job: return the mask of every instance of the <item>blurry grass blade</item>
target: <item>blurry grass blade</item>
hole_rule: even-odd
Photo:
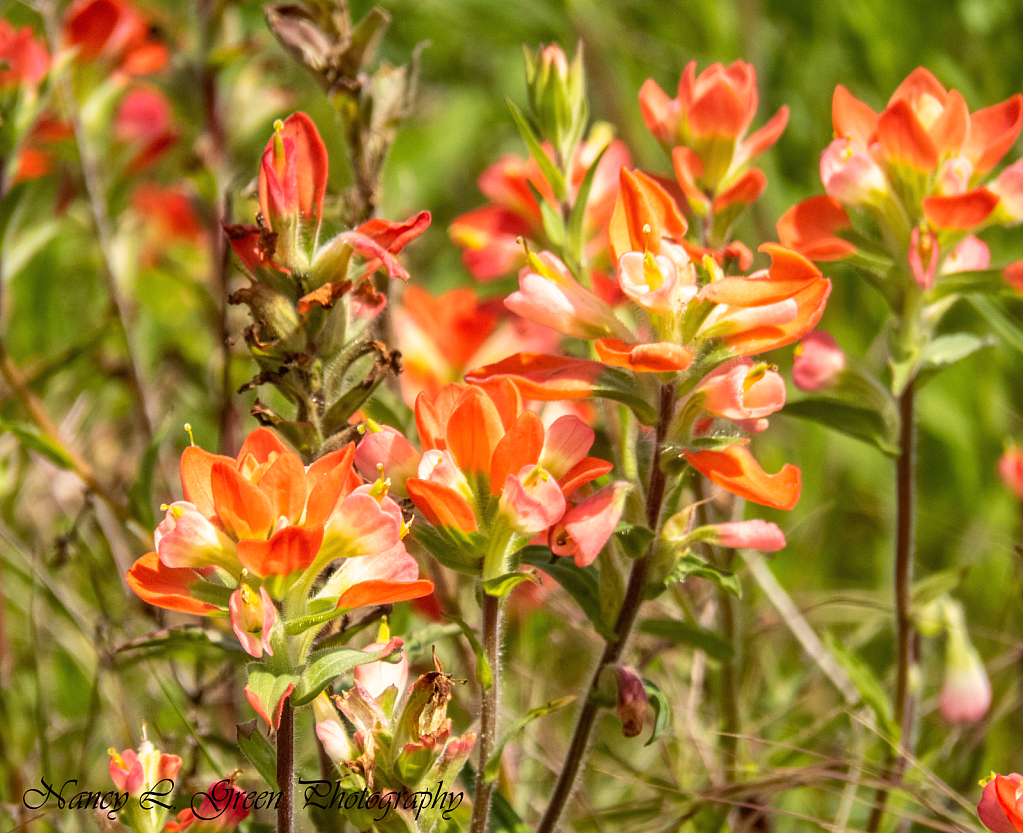
[[[204,658],[219,661],[228,660],[244,664],[249,659],[235,638],[213,630],[206,630],[199,626],[183,626],[176,629],[162,629],[127,642],[116,649],[117,667],[122,668],[139,661],[158,658],[196,660]]]
[[[19,421],[0,419],[0,433],[11,432],[25,448],[38,452],[55,464],[65,469],[73,469],[74,465],[70,457],[61,445],[50,438],[45,436],[33,425]]]
[[[49,243],[57,234],[60,228],[60,222],[56,220],[49,220],[33,225],[25,232],[12,234],[10,239],[3,247],[3,267],[4,279],[8,280],[21,271],[35,255]]]
[[[539,718],[568,705],[575,700],[575,696],[567,696],[549,702],[541,706],[532,709],[512,725],[504,736],[497,744],[490,759],[485,764],[484,777],[488,783],[494,780],[498,774],[503,750],[508,741],[532,722]]]
[[[864,703],[873,710],[880,726],[889,737],[895,738],[899,737],[899,729],[894,723],[892,704],[884,687],[872,670],[864,661],[849,651],[830,633],[824,633],[823,640],[826,648],[846,673],[859,693]]]
[[[966,332],[942,335],[931,341],[924,349],[922,358],[915,377],[916,387],[920,387],[943,370],[982,349],[997,344],[997,339],[991,336],[980,336]]]
[[[1001,341],[1017,350],[1018,352],[1023,353],[1023,324],[1007,312],[1004,307],[990,298],[981,296],[971,296],[969,299],[971,304],[984,316],[991,328]]]
[[[155,515],[152,503],[153,480],[161,444],[165,435],[161,431],[149,445],[139,463],[139,472],[135,482],[128,491],[129,503],[129,508],[133,517],[146,529],[152,529],[155,525]]]

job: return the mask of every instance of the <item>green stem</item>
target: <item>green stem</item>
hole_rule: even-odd
[[[547,808],[536,833],[553,833],[575,786],[581,766],[586,756],[591,735],[599,709],[595,696],[605,669],[617,663],[625,647],[644,597],[653,546],[652,542],[646,553],[634,562],[622,606],[615,624],[615,638],[607,643],[594,673],[570,743],[569,751]],[[659,417],[651,463],[646,509],[647,523],[652,530],[657,530],[664,495],[666,478],[660,467],[661,450],[673,412],[675,401],[674,383],[668,383],[661,387]]]
[[[496,779],[486,780],[487,763],[496,746],[500,687],[501,599],[483,592],[483,648],[491,670],[492,685],[481,692],[481,725],[479,739],[479,762],[477,768],[470,833],[486,833],[493,792],[496,786]]]

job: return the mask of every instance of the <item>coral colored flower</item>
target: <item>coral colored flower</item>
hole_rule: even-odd
[[[129,92],[120,102],[113,124],[113,135],[119,141],[137,146],[138,150],[127,166],[128,173],[137,172],[153,165],[177,141],[178,132],[172,125],[170,103],[162,93],[153,89],[141,88]]]
[[[265,650],[267,655],[272,656],[273,650],[270,641],[271,634],[277,618],[277,611],[265,587],[260,587],[257,595],[246,584],[231,594],[229,605],[230,620],[234,631],[246,653],[256,658],[260,658]],[[255,634],[260,634],[258,639]]]
[[[978,815],[982,823],[994,833],[1018,833],[1023,830],[1023,776],[1014,773],[1007,776],[995,775],[984,784],[983,794],[978,806]]]
[[[47,47],[36,38],[32,27],[26,26],[16,29],[5,19],[0,19],[0,62],[6,63],[6,67],[0,70],[0,88],[7,88],[22,85],[33,89],[44,78],[49,69],[50,57]]]
[[[268,225],[279,230],[283,223],[291,227],[299,216],[306,222],[315,220],[314,234],[319,229],[327,183],[328,161],[326,148],[312,120],[305,113],[297,112],[278,125],[264,150],[258,180],[260,209]]]
[[[205,614],[219,607],[190,595],[197,584],[215,588],[203,575],[210,568],[220,568],[222,578],[241,586],[243,570],[251,587],[264,586],[275,599],[301,579],[307,586],[332,560],[344,559],[318,594],[324,598],[335,598],[337,606],[346,609],[413,598],[431,592],[432,583],[418,580],[418,567],[401,542],[402,522],[400,510],[390,498],[375,499],[353,470],[354,445],[331,453],[307,467],[269,430],[261,427],[248,436],[236,459],[212,454],[192,445],[182,455],[181,472],[185,500],[171,505],[155,536],[156,551],[141,558],[126,575],[129,585],[145,600],[163,608]],[[231,588],[219,583],[224,599],[220,609],[226,609]]]
[[[398,663],[381,660],[357,666],[354,670],[354,681],[362,686],[371,697],[379,698],[386,689],[393,686],[396,690],[399,699],[404,695],[408,684],[409,665],[407,656],[402,651]],[[388,643],[373,643],[365,647],[365,651],[380,651],[390,645],[392,650],[403,645],[402,640],[396,639]]]
[[[714,526],[709,540],[720,546],[737,549],[754,549],[766,553],[778,551],[786,546],[785,536],[776,524],[757,519],[745,521],[722,523]]]
[[[852,227],[848,214],[838,201],[828,196],[815,196],[797,204],[784,213],[777,223],[776,228],[781,244],[798,252],[809,259],[820,262],[839,260],[855,252],[855,246],[837,235],[841,231]]]
[[[175,821],[168,822],[164,828],[165,833],[180,833],[187,830],[191,833],[228,833],[236,828],[251,812],[246,806],[246,793],[225,779],[212,783],[205,791],[192,796],[192,806],[179,812]]]
[[[646,373],[680,371],[687,369],[692,364],[693,356],[691,351],[679,345],[669,342],[630,344],[614,339],[598,339],[593,343],[597,353],[601,360],[609,365]]]
[[[831,335],[822,331],[814,331],[805,336],[794,351],[794,357],[792,374],[793,382],[801,391],[816,392],[833,386],[841,373],[846,367],[846,357]]]
[[[684,264],[680,270],[673,260],[663,255],[656,256],[636,251],[624,253],[618,263],[619,282],[624,293],[647,311],[658,313],[681,312],[685,306],[697,293],[695,269],[683,250]]]
[[[457,218],[450,227],[450,237],[462,250],[463,264],[477,280],[488,281],[507,274],[522,265],[526,255],[518,239],[524,238],[542,247],[548,245],[544,228],[541,208],[534,191],[552,205],[558,202],[535,160],[508,155],[488,167],[479,178],[478,186],[491,203]],[[618,170],[631,162],[627,147],[619,140],[610,141],[603,131],[595,130],[587,141],[579,145],[572,160],[567,183],[570,198],[574,201],[587,171],[603,148],[607,147],[595,173],[586,207],[583,230],[587,259],[591,263],[599,265],[604,256],[606,242],[603,233],[618,192]],[[553,157],[553,148],[545,147],[549,156]]]
[[[759,504],[790,511],[798,501],[801,488],[801,473],[798,467],[786,463],[776,475],[769,475],[764,472],[745,446],[745,442],[732,444],[721,450],[701,450],[695,453],[685,450],[685,457],[694,468],[713,482],[730,492]]]
[[[590,339],[605,336],[626,337],[630,335],[628,328],[616,318],[610,306],[598,296],[581,285],[562,262],[550,251],[528,256],[528,265],[521,270],[519,276],[519,290],[505,298],[505,307],[524,318],[572,337]]]
[[[630,488],[628,482],[616,481],[578,503],[569,507],[559,522],[549,529],[548,542],[554,554],[562,557],[573,556],[577,566],[586,567],[593,563],[614,531],[623,511],[625,499]]]
[[[820,176],[828,195],[844,205],[852,207],[880,206],[889,195],[890,188],[884,172],[866,149],[854,147],[849,139],[835,139],[822,154],[820,165]]]
[[[164,779],[174,779],[182,764],[181,758],[175,755],[165,754],[156,749],[151,742],[144,738],[137,751],[129,749],[118,754],[114,749],[110,749],[109,774],[118,790],[137,797]]]
[[[63,40],[68,46],[77,47],[79,60],[88,62],[101,61],[115,63],[125,72],[135,75],[152,73],[160,69],[167,63],[169,55],[165,45],[150,38],[150,23],[128,0],[77,0],[66,11],[63,29]]]
[[[1023,449],[1018,446],[1011,446],[998,460],[998,473],[1004,484],[1014,492],[1020,500],[1023,500]]]
[[[706,375],[694,391],[693,396],[699,397],[704,410],[716,416],[736,420],[756,419],[767,416],[781,409],[785,402],[785,388],[784,381],[779,374],[763,365],[755,365],[749,358],[740,358],[725,363]]]
[[[990,251],[986,244],[973,235],[964,238],[943,261],[939,271],[941,275],[988,269],[990,265]]]
[[[1000,197],[1000,208],[1009,223],[1016,224],[1023,222],[1023,158],[1006,167],[991,185],[990,190]]]

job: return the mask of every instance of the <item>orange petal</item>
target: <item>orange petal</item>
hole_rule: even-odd
[[[878,117],[877,135],[886,155],[889,159],[898,163],[908,165],[921,172],[932,172],[938,164],[938,154],[933,141],[919,121],[914,111],[908,102],[899,98]]]
[[[445,428],[445,440],[448,448],[459,467],[466,474],[489,474],[491,461],[494,451],[504,432],[500,417],[492,400],[479,387],[469,386],[462,394]]]
[[[784,105],[779,110],[767,123],[742,142],[741,149],[741,155],[744,160],[749,160],[764,152],[776,143],[787,124],[789,113],[788,105]]]
[[[672,162],[678,185],[690,206],[705,207],[710,203],[707,197],[696,184],[696,180],[703,176],[704,170],[702,161],[691,148],[679,146],[672,149]]]
[[[421,579],[409,582],[381,580],[371,580],[357,583],[344,592],[338,600],[337,608],[348,610],[368,606],[395,603],[419,598],[430,595],[435,589],[431,581]]]
[[[842,85],[838,85],[833,95],[832,118],[835,136],[839,138],[848,138],[861,147],[866,148],[870,145],[872,136],[877,128],[878,114],[866,104],[856,98]]]
[[[1023,819],[1017,810],[1016,795],[1017,785],[1004,776],[996,775],[996,794],[1000,808],[1005,816],[1017,831],[1023,832]]]
[[[814,328],[822,315],[832,288],[830,280],[820,278],[792,297],[798,303],[798,314],[793,320],[783,325],[760,326],[728,336],[723,339],[735,356],[751,355],[790,344],[797,340]]]
[[[984,222],[999,203],[999,197],[985,188],[978,188],[962,194],[950,196],[928,196],[923,199],[922,206],[925,218],[938,229],[962,230],[972,229]]]
[[[713,88],[698,97],[691,105],[688,115],[689,126],[694,136],[700,138],[714,136],[729,138],[736,138],[742,133],[746,125],[747,102],[741,98],[736,90],[722,79],[721,83],[715,84]]]
[[[257,488],[267,496],[271,503],[272,518],[275,520],[284,515],[292,525],[299,520],[305,507],[307,495],[306,476],[305,468],[297,456],[290,452],[284,452],[272,463],[258,480]]]
[[[180,465],[180,474],[185,500],[195,505],[200,514],[211,519],[215,514],[214,502],[211,487],[211,473],[214,463],[218,461],[232,467],[236,465],[233,459],[225,456],[212,454],[197,446],[189,446],[183,452]]]
[[[793,250],[777,244],[767,243],[760,246],[760,251],[770,254],[772,261],[768,278],[740,277],[728,277],[708,284],[701,293],[702,298],[719,303],[744,307],[770,304],[795,296],[821,277],[820,271],[807,259]]]
[[[788,209],[777,222],[776,229],[782,245],[797,251],[813,261],[836,261],[856,252],[854,245],[836,236],[836,232],[852,226],[845,209],[833,198],[822,195],[807,199]]]
[[[340,498],[348,493],[348,478],[351,473],[356,447],[354,443],[349,443],[346,447],[322,457],[311,465],[306,473],[306,482],[309,493],[306,509],[305,525],[314,526],[325,522]]]
[[[798,503],[801,487],[801,473],[799,468],[786,463],[778,474],[767,475],[744,445],[734,444],[722,450],[703,450],[695,453],[685,450],[686,457],[691,465],[714,483],[739,496],[756,503],[780,509],[790,510]]]
[[[474,383],[486,392],[494,404],[500,417],[502,425],[505,431],[509,430],[516,421],[523,410],[522,397],[514,383],[509,379],[497,379]]]
[[[586,457],[575,465],[557,481],[564,495],[569,496],[583,485],[611,471],[614,465],[610,462],[596,457]]]
[[[273,431],[264,427],[260,427],[251,432],[246,438],[238,454],[237,459],[239,465],[245,460],[248,454],[252,454],[258,465],[268,461],[271,453],[282,454],[294,454]]]
[[[737,181],[715,197],[711,206],[713,213],[718,213],[736,203],[748,205],[756,201],[766,188],[766,178],[762,171],[756,168],[750,168]]]
[[[229,463],[218,460],[213,463],[211,471],[211,491],[216,514],[222,522],[226,531],[237,539],[248,538],[264,538],[274,523],[270,500],[260,489],[240,474],[234,466],[234,460]]]
[[[324,144],[312,119],[303,112],[297,112],[283,121],[282,138],[292,138],[295,142],[297,185],[297,192],[299,209],[303,215],[321,217],[328,176],[328,155]]]
[[[465,533],[475,532],[478,527],[475,513],[470,505],[457,491],[441,484],[415,478],[411,478],[406,481],[406,488],[412,501],[432,525],[439,528],[454,527]]]
[[[602,361],[613,366],[626,368],[638,372],[668,372],[685,370],[692,364],[693,356],[689,350],[677,344],[668,342],[629,344],[617,339],[596,339],[595,344],[596,350]]]
[[[160,562],[157,553],[151,552],[139,558],[127,572],[125,578],[127,583],[138,596],[148,603],[165,609],[194,614],[203,615],[218,611],[220,608],[193,598],[189,594],[189,586],[202,581],[193,570],[185,568],[168,568]]]
[[[268,540],[242,540],[238,542],[237,549],[238,559],[244,568],[261,577],[273,575],[286,576],[297,570],[302,570],[308,567],[316,557],[323,539],[324,530],[322,526],[311,528],[296,526],[288,526],[278,531]]]
[[[469,380],[475,382],[504,377],[511,378],[524,398],[546,401],[585,398],[593,391],[596,381],[605,368],[604,364],[594,361],[561,357],[534,353],[519,353],[501,361],[472,371],[465,377]]]
[[[974,176],[981,176],[993,168],[1013,145],[1023,126],[1023,95],[1017,94],[1006,101],[973,113],[970,118],[970,132],[963,149],[964,154],[974,162]]]
[[[958,91],[952,90],[948,94],[944,109],[928,131],[940,155],[958,156],[970,128],[970,118],[967,105]]]
[[[904,100],[914,107],[923,95],[928,95],[937,100],[940,104],[944,105],[948,94],[944,87],[931,72],[924,67],[917,67],[900,84],[893,93],[889,101],[889,105],[898,100]]]
[[[663,237],[680,240],[686,235],[688,225],[671,196],[652,178],[640,171],[631,172],[623,167],[619,179],[620,191],[611,220],[609,235],[612,257],[615,263],[626,251],[649,251],[656,255],[660,250],[660,242]],[[648,225],[650,230],[644,230]]]
[[[538,415],[532,411],[524,411],[498,443],[493,454],[490,469],[490,489],[492,494],[499,494],[503,488],[507,476],[516,474],[524,467],[536,464],[543,448],[545,433],[544,426]]]

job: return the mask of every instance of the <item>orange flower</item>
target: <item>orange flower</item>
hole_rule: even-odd
[[[78,47],[78,59],[88,62],[104,61],[116,64],[126,73],[136,75],[152,73],[166,65],[169,55],[166,45],[150,39],[150,22],[127,0],[77,0],[67,9],[63,29],[63,40],[69,46]]]
[[[790,464],[785,464],[780,472],[774,475],[767,475],[761,468],[746,447],[748,439],[719,450],[702,450],[695,453],[685,450],[685,456],[691,465],[714,483],[739,496],[756,503],[790,511],[798,503],[801,487],[801,473],[799,468]]]
[[[0,73],[0,88],[11,87],[22,85],[34,88],[45,76],[49,68],[50,57],[47,49],[43,43],[36,39],[33,29],[29,25],[16,29],[5,19],[0,18],[0,60],[8,65]]]
[[[172,504],[155,534],[156,551],[143,556],[128,572],[127,582],[138,595],[155,606],[202,615],[228,611],[246,649],[257,657],[259,648],[269,651],[269,643],[249,638],[277,621],[271,598],[280,600],[294,586],[306,592],[320,572],[337,559],[343,560],[317,597],[335,599],[335,607],[344,609],[406,600],[431,593],[432,582],[418,580],[418,567],[401,542],[404,527],[400,509],[388,496],[374,495],[353,470],[354,443],[307,466],[270,431],[261,427],[248,436],[236,459],[212,454],[192,445],[182,455],[181,474],[185,500]]]

